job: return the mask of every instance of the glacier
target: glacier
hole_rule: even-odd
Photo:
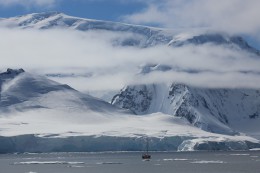
[[[151,145],[151,150],[175,151],[208,150],[227,150],[250,149],[259,147],[259,141],[252,137],[241,134],[232,135],[230,134],[220,134],[207,132],[194,126],[184,118],[158,112],[143,116],[138,116],[125,109],[121,109],[101,100],[79,92],[68,86],[50,80],[46,77],[28,73],[23,70],[16,70],[8,69],[8,71],[0,74],[1,81],[0,120],[0,153],[13,152],[41,152],[64,151],[137,151],[143,150],[145,144],[144,139],[149,138]]]
[[[183,151],[206,150],[247,150],[260,147],[260,131],[259,127],[260,119],[260,90],[254,89],[248,89],[202,88],[173,82],[135,85],[129,85],[113,96],[111,104],[95,97],[80,92],[69,86],[49,79],[53,76],[64,77],[72,75],[55,73],[43,76],[27,72],[22,69],[10,69],[0,74],[0,153],[20,152],[93,151],[139,151],[145,148],[145,139],[149,138],[151,150],[158,151]],[[174,30],[104,21],[78,18],[55,12],[37,13],[4,19],[0,19],[0,27],[4,28],[30,30],[30,29],[41,30],[61,29],[66,30],[75,30],[83,32],[92,31],[106,31],[114,33],[123,33],[127,37],[113,40],[112,45],[117,46],[127,46],[145,49],[160,45],[168,46],[172,48],[196,45],[212,44],[216,46],[224,46],[228,48],[246,52],[254,57],[259,58],[259,51],[251,46],[241,36],[231,36],[227,34],[201,30],[187,31]],[[183,70],[190,73],[196,73],[200,72],[189,69],[180,69],[164,64],[151,64],[143,66],[139,75],[146,75],[158,71]],[[87,72],[87,76],[92,74]]]

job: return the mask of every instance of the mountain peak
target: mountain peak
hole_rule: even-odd
[[[233,49],[241,49],[254,54],[260,55],[259,51],[247,43],[242,37],[238,36],[234,36],[221,32],[212,31],[206,30],[188,31],[172,29],[160,28],[149,27],[147,26],[135,25],[117,22],[106,21],[91,19],[70,16],[61,12],[53,11],[48,11],[50,12],[34,13],[0,20],[1,26],[11,28],[19,28],[24,29],[28,28],[33,29],[53,29],[57,28],[70,29],[81,31],[107,31],[120,33],[124,33],[137,34],[138,37],[128,37],[122,40],[118,39],[113,40],[113,43],[124,46],[135,46],[144,48],[159,45],[167,45],[173,47],[179,47],[189,45],[196,45],[211,44],[219,46],[220,45],[228,46]]]
[[[0,73],[0,75],[18,75],[25,72],[22,68],[18,69],[14,69],[8,68],[6,72]]]
[[[63,13],[56,11],[49,11],[47,12],[35,13],[24,15],[25,16],[31,15],[35,16],[39,16],[47,18],[52,16],[61,15],[65,15]]]
[[[258,55],[260,55],[260,54],[259,50],[256,49],[248,44],[246,40],[240,36],[236,35],[229,35],[225,33],[217,32],[208,32],[204,33],[190,34],[185,34],[181,33],[181,34],[175,36],[173,40],[169,43],[169,46],[178,47],[180,47],[188,44],[199,45],[207,44],[224,45],[228,45],[234,48],[236,47]]]

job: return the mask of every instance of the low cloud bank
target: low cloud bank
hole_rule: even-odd
[[[11,30],[1,29],[0,34],[1,37],[0,44],[1,49],[0,54],[1,59],[0,70],[3,71],[7,68],[23,68],[31,73],[46,74],[52,74],[50,78],[70,85],[81,91],[112,90],[117,90],[128,84],[156,83],[157,82],[179,82],[201,87],[228,88],[259,88],[260,78],[260,59],[259,57],[240,50],[233,50],[227,47],[208,44],[197,46],[192,45],[175,48],[164,46],[157,46],[143,49],[134,47],[124,47],[113,44],[115,40],[121,40],[128,36],[122,33],[113,33],[109,32],[93,31],[86,32],[57,30],[40,31],[32,30]],[[155,71],[145,75],[137,75],[145,64],[162,64],[173,68],[169,71]]]
[[[219,1],[211,0],[160,0],[162,1],[149,0],[147,1],[139,0],[147,3],[147,8],[143,10],[133,14],[129,15],[123,17],[124,20],[131,23],[137,23],[141,24],[148,23],[154,23],[168,27],[179,27],[183,28],[204,27],[210,27],[218,30],[222,30],[226,32],[235,33],[259,34],[260,28],[260,23],[256,16],[260,16],[259,6],[260,8],[260,1],[256,0],[245,1],[243,0],[217,0]]]

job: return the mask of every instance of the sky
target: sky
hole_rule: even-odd
[[[18,15],[22,15],[30,13],[34,13],[48,11],[56,11],[64,13],[69,15],[86,18],[105,20],[114,21],[120,21],[122,16],[132,14],[142,10],[146,7],[146,3],[139,1],[109,0],[0,0],[0,17],[10,17]]]
[[[114,47],[110,40],[124,39],[127,34],[103,32],[90,32],[82,33],[75,31],[50,30],[46,31],[28,30],[16,30],[0,29],[0,46],[2,50],[0,54],[0,70],[10,67],[20,68],[41,73],[78,73],[78,77],[58,79],[60,82],[69,84],[82,91],[100,90],[118,90],[127,84],[138,84],[142,82],[150,83],[172,81],[203,87],[228,87],[259,88],[260,78],[259,79],[260,63],[260,58],[252,58],[244,52],[233,50],[218,46],[206,45],[194,47],[190,46],[174,49],[167,47],[160,46],[144,49],[124,47]],[[0,17],[8,17],[36,12],[57,11],[73,16],[130,23],[188,30],[196,28],[206,28],[230,34],[241,35],[248,39],[255,47],[259,48],[260,37],[260,9],[260,0],[254,0],[247,1],[241,0],[159,0],[57,0],[0,0]],[[137,74],[141,66],[148,63],[166,64],[183,69],[195,69],[203,73],[192,74],[182,71],[168,72],[162,73],[158,72],[141,78]],[[85,77],[87,72],[93,75],[89,79]],[[250,73],[239,73],[245,71]]]

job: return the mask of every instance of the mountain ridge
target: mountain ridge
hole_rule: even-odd
[[[45,12],[41,13],[35,13],[26,15],[22,15],[14,17],[1,19],[2,26],[10,28],[19,28],[26,29],[31,28],[40,29],[63,28],[61,29],[68,28],[80,31],[99,30],[115,32],[121,32],[132,33],[140,35],[145,39],[129,38],[125,40],[120,44],[123,46],[135,46],[144,48],[159,45],[166,45],[174,47],[178,47],[187,44],[199,45],[209,43],[216,44],[229,45],[244,49],[251,53],[257,54],[259,57],[260,53],[259,50],[251,46],[240,36],[235,35],[233,36],[219,32],[207,30],[194,31],[190,33],[179,29],[162,28],[146,26],[129,24],[125,23],[91,19],[82,18],[70,16],[60,12]]]
[[[260,90],[240,89],[212,89],[198,88],[180,84],[173,83],[172,85],[158,84],[136,85],[128,86],[123,89],[112,99],[111,103],[118,107],[132,110],[134,112],[139,115],[143,115],[157,112],[161,112],[179,117],[184,117],[193,125],[209,132],[234,135],[238,132],[241,132],[237,126],[234,130],[232,126],[236,126],[236,123],[251,119],[251,121],[256,121],[255,118],[257,118],[260,111]],[[258,139],[260,136],[258,133]]]
[[[22,69],[15,70],[13,69],[7,69],[7,71],[0,74],[0,88],[1,86],[0,95],[0,104],[1,112],[7,112],[17,110],[22,111],[24,106],[25,109],[34,108],[39,108],[48,109],[52,108],[54,109],[59,107],[66,110],[66,107],[70,108],[73,104],[77,110],[93,110],[99,112],[109,111],[109,110],[113,112],[120,111],[114,108],[110,104],[105,102],[86,94],[83,94],[76,90],[65,84],[60,84],[47,78],[47,77],[37,75],[26,72]],[[57,97],[56,99],[53,95],[62,96],[64,97]],[[51,98],[55,98],[56,102],[51,101]],[[70,101],[71,98],[75,98],[75,100]],[[56,105],[56,107],[50,104]],[[48,104],[48,99],[50,99],[49,102]]]
[[[240,134],[216,134],[207,132],[193,126],[184,118],[161,113],[155,113],[144,116],[136,116],[125,110],[117,108],[110,104],[87,95],[80,93],[69,86],[63,85],[40,76],[28,73],[23,70],[14,70],[10,69],[6,72],[3,72],[0,76],[9,75],[9,79],[5,76],[7,80],[0,84],[3,89],[0,93],[0,123],[2,130],[0,133],[0,153],[23,151],[21,152],[45,152],[59,148],[59,151],[106,151],[108,147],[103,147],[99,144],[110,144],[114,140],[119,140],[117,144],[108,148],[114,151],[118,151],[118,147],[124,150],[131,148],[135,150],[140,150],[142,138],[148,136],[153,140],[151,145],[159,150],[175,150],[184,151],[216,149],[224,150],[250,149],[260,146],[259,141],[251,137]],[[35,145],[33,145],[29,148],[25,146],[28,141],[35,141]],[[17,141],[6,147],[6,143],[9,143],[15,139]],[[62,139],[69,139],[70,148],[66,148],[68,141]],[[49,145],[40,145],[47,142]],[[37,145],[37,141],[41,143]],[[6,84],[9,86],[2,86]]]
[[[148,136],[155,139],[153,145],[159,147],[171,145],[173,150],[186,151],[199,149],[234,150],[255,148],[259,146],[260,132],[259,126],[260,100],[259,90],[225,89],[216,89],[200,88],[169,82],[171,84],[158,84],[130,85],[121,90],[112,100],[112,105],[96,98],[79,92],[65,84],[61,84],[42,76],[27,73],[22,70],[15,70],[9,69],[1,75],[6,75],[10,77],[0,79],[1,88],[0,103],[0,123],[2,130],[0,135],[7,137],[7,141],[13,140],[13,136],[26,135],[33,135],[28,138],[20,137],[27,141],[36,138],[40,141],[45,138],[53,144],[57,144],[54,138],[78,137],[81,141],[87,140],[100,139],[95,142],[91,149],[95,149],[97,142],[104,142],[108,137],[125,139],[119,146],[125,149],[140,143],[134,143],[139,139]],[[242,37],[234,37],[220,33],[212,33],[207,31],[185,33],[133,25],[77,18],[54,12],[55,13],[37,13],[5,19],[1,19],[0,24],[1,28],[32,29],[40,30],[63,29],[83,31],[94,31],[99,30],[120,33],[134,33],[144,37],[127,38],[115,46],[132,46],[140,48],[155,48],[158,44],[174,48],[187,45],[198,46],[206,44],[217,46],[224,46],[231,49],[252,53],[258,57],[259,51],[250,46]],[[157,71],[170,71],[172,67],[162,64],[156,64],[141,70],[142,75]],[[70,144],[77,148],[79,140]],[[135,116],[125,109],[133,111]],[[1,140],[6,141],[0,137],[0,149],[1,147]],[[46,151],[46,148],[41,148],[41,151]],[[64,145],[68,143],[61,140]],[[164,141],[163,145],[159,141]]]

